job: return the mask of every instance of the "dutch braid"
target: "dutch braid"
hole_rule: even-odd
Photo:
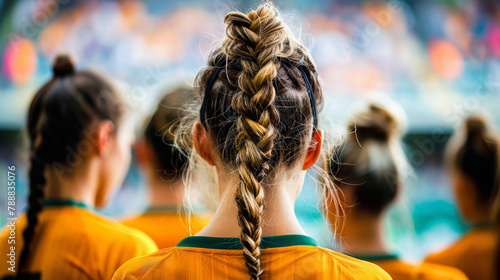
[[[279,113],[273,104],[276,94],[273,82],[277,75],[279,64],[277,57],[281,55],[285,56],[290,49],[286,42],[287,34],[279,34],[285,31],[283,23],[276,19],[275,10],[264,4],[256,11],[252,11],[247,15],[237,12],[229,13],[224,20],[227,25],[226,33],[229,39],[223,49],[229,60],[239,57],[242,71],[238,83],[238,91],[232,100],[232,106],[240,115],[237,120],[237,136],[235,140],[235,145],[238,151],[236,159],[240,181],[237,187],[235,198],[238,209],[238,223],[241,228],[241,241],[246,264],[252,279],[258,279],[262,272],[260,261],[261,254],[259,245],[262,232],[261,228],[264,194],[262,183],[270,168],[268,162],[272,155],[273,149],[273,142],[277,135],[275,128],[279,123]]]
[[[307,51],[293,35],[272,5],[265,2],[256,10],[245,14],[238,12],[228,13],[224,20],[226,24],[226,36],[219,47],[212,52],[209,58],[209,66],[197,75],[195,89],[204,98],[200,111],[200,121],[209,131],[224,163],[232,170],[237,170],[240,181],[236,187],[235,200],[238,209],[237,218],[241,231],[240,239],[247,268],[252,279],[259,279],[262,273],[260,244],[262,233],[261,229],[265,193],[263,188],[268,187],[272,176],[277,174],[278,169],[292,166],[310,143],[311,135],[317,119],[314,107],[321,104],[322,94],[316,69]]]

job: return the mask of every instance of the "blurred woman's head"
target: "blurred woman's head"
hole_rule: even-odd
[[[397,112],[391,111],[381,103],[370,102],[365,104],[355,112],[347,126],[347,136],[344,142],[330,151],[326,167],[330,175],[343,194],[341,199],[347,206],[348,215],[347,219],[355,219],[360,216],[377,218],[381,216],[396,197],[400,187],[401,178],[405,175],[408,164],[400,145],[402,128],[400,122],[404,115],[399,117]],[[328,217],[331,223],[336,223],[339,216],[334,209],[326,209]],[[399,105],[393,104],[393,107]]]
[[[124,117],[125,107],[118,96],[109,83],[98,75],[89,71],[76,71],[69,57],[60,54],[55,60],[53,66],[53,76],[36,94],[30,106],[27,123],[28,132],[31,145],[31,154],[34,167],[47,167],[49,174],[55,175],[56,182],[60,182],[73,176],[91,160],[98,160],[100,167],[97,173],[97,179],[98,189],[95,204],[99,207],[106,202],[110,191],[122,182],[130,163],[130,147],[133,140],[132,130]]]
[[[317,122],[315,107],[322,103],[322,93],[316,69],[308,52],[292,34],[273,6],[264,3],[258,9],[247,14],[232,12],[225,16],[226,35],[221,44],[209,57],[209,66],[198,74],[195,84],[195,89],[204,99],[200,113],[200,122],[193,126],[193,140],[198,154],[215,167],[218,173],[224,176],[234,176],[239,182],[234,193],[238,211],[237,219],[241,229],[241,240],[247,265],[253,279],[260,275],[260,244],[262,216],[266,189],[272,188],[276,181],[288,176],[299,176],[297,185],[301,187],[305,170],[314,163],[319,155],[321,143],[321,133],[313,128]],[[307,152],[312,142],[317,144],[312,151],[306,161]],[[298,195],[300,190],[294,190],[294,196]],[[219,185],[219,188],[229,187]]]
[[[469,222],[473,224],[491,221],[492,217],[491,210],[499,188],[500,182],[499,174],[500,162],[500,138],[492,126],[485,117],[477,115],[467,117],[462,126],[453,136],[448,147],[447,156],[448,161],[451,168],[451,177],[459,209],[463,217]]]
[[[88,71],[76,71],[68,56],[58,55],[53,64],[53,77],[37,91],[30,105],[27,122],[27,127],[30,144],[30,158],[28,216],[28,225],[24,233],[25,244],[20,261],[21,270],[31,250],[29,246],[37,221],[37,215],[41,208],[41,200],[45,197],[44,193],[50,190],[51,197],[61,195],[63,185],[73,186],[64,182],[79,180],[93,183],[78,191],[83,198],[86,192],[94,194],[87,203],[98,206],[104,205],[113,191],[122,182],[130,163],[130,149],[133,138],[132,130],[126,123],[124,116],[125,106],[110,85],[98,75]],[[70,199],[74,197],[60,197]]]
[[[173,183],[179,181],[186,169],[189,156],[189,149],[175,146],[175,138],[176,132],[180,125],[181,120],[189,114],[189,107],[198,98],[192,89],[185,87],[179,87],[169,92],[163,96],[151,118],[147,124],[142,138],[136,144],[135,151],[141,166],[148,170],[154,178],[149,178],[153,180],[161,180],[166,183]]]

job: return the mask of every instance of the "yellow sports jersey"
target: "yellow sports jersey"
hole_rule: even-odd
[[[126,225],[140,230],[147,234],[155,241],[159,248],[163,248],[172,247],[179,243],[182,239],[191,235],[195,234],[208,224],[209,219],[204,217],[195,216],[193,215],[190,220],[191,226],[191,233],[190,235],[188,224],[189,219],[188,219],[187,215],[179,214],[176,208],[149,208],[146,212],[139,216],[123,222]]]
[[[247,270],[242,252],[242,247],[238,238],[231,238],[196,236],[184,238],[176,247],[166,248],[150,255],[132,259],[119,268],[113,277],[113,280],[127,280],[140,279],[145,280],[156,279],[195,280],[199,279],[208,280],[231,279],[249,279],[249,275]],[[318,246],[312,238],[302,235],[265,236],[261,240],[261,261],[263,272],[261,279],[296,279],[317,279],[333,279],[352,280],[356,279],[371,280],[377,279],[381,280],[391,279],[387,273],[375,265],[346,256]]]
[[[462,271],[472,280],[487,280],[494,279],[495,271],[495,266],[494,262],[496,257],[496,250],[498,242],[498,232],[493,226],[476,227],[464,235],[460,240],[450,247],[441,252],[431,255],[426,258],[426,261],[455,267]]]
[[[393,280],[467,280],[468,278],[463,272],[456,268],[442,265],[427,263],[422,263],[418,265],[414,265],[406,263],[398,259],[397,255],[381,255],[379,256],[354,256],[354,257],[374,263],[386,271],[391,276]]]
[[[46,200],[39,215],[35,233],[31,242],[32,250],[26,268],[32,279],[50,280],[55,279],[110,279],[117,268],[128,260],[135,257],[150,254],[158,250],[153,240],[140,231],[125,226],[97,214],[83,204],[68,200]],[[0,233],[0,279],[11,279],[18,267],[17,263],[24,245],[22,235],[27,223],[27,215],[22,215],[17,221],[14,228],[8,223]],[[15,255],[14,262],[9,262],[11,257],[6,253],[11,252],[11,246],[15,246]],[[15,244],[9,244],[9,236],[15,234]]]

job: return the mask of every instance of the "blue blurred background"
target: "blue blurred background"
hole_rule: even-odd
[[[405,259],[418,260],[430,251],[445,247],[468,228],[458,216],[443,164],[443,152],[448,138],[464,116],[479,110],[487,111],[498,126],[500,118],[500,6],[497,1],[448,0],[338,1],[275,1],[296,34],[311,49],[323,82],[326,102],[323,107],[323,120],[330,119],[339,130],[350,115],[349,106],[355,102],[381,92],[387,94],[404,108],[408,116],[408,129],[404,139],[405,149],[416,174],[407,178],[402,195],[388,216],[386,226],[391,248]],[[260,1],[224,0],[206,1],[135,1],[7,0],[0,2],[0,153],[0,224],[4,224],[7,201],[6,183],[7,165],[15,164],[19,171],[17,178],[18,205],[25,205],[27,148],[24,126],[28,105],[37,88],[51,77],[50,64],[57,53],[64,52],[76,57],[77,68],[94,70],[110,78],[141,120],[151,113],[160,95],[177,84],[191,84],[195,75],[205,64],[210,49],[223,34],[222,17],[231,9],[246,11],[257,6]],[[120,192],[102,212],[117,218],[137,213],[145,207],[147,196],[138,169],[133,165]],[[332,247],[332,239],[318,209],[318,193],[309,177],[297,203],[296,211],[307,232],[325,246]]]

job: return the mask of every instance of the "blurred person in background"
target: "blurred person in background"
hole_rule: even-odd
[[[404,111],[400,106],[390,100],[365,102],[354,114],[351,121],[347,125],[347,137],[341,145],[335,147],[331,150],[325,167],[343,194],[341,198],[345,206],[345,214],[338,213],[335,208],[327,204],[326,214],[331,225],[336,225],[333,229],[340,242],[342,250],[353,257],[375,263],[387,272],[396,280],[423,279],[447,279],[462,280],[467,278],[461,271],[455,268],[439,265],[425,263],[416,265],[404,262],[396,255],[390,252],[386,244],[383,227],[383,221],[389,207],[401,190],[401,182],[408,172],[409,166],[401,146],[402,124],[406,118]]]
[[[457,267],[467,274],[471,280],[481,280],[500,279],[500,255],[499,230],[495,220],[499,218],[498,212],[500,177],[500,138],[490,122],[485,117],[478,115],[472,115],[466,119],[462,126],[454,135],[448,145],[447,158],[450,169],[450,176],[459,210],[464,220],[471,224],[472,228],[459,240],[448,248],[440,252],[431,255],[426,258],[427,261]]]
[[[216,213],[207,226],[196,235],[184,239],[175,247],[168,248],[147,256],[134,259],[121,266],[112,279],[305,279],[391,279],[386,273],[375,265],[352,258],[318,246],[314,239],[306,235],[294,212],[294,205],[303,185],[306,172],[317,160],[321,153],[322,133],[318,128],[316,107],[322,103],[322,91],[314,64],[307,49],[295,38],[273,5],[266,3],[246,14],[232,11],[225,16],[226,32],[220,46],[211,53],[208,66],[198,74],[195,88],[203,98],[198,120],[193,124],[191,136],[197,153],[215,169],[220,200]]]
[[[131,125],[125,106],[108,82],[95,73],[88,71],[76,71],[68,56],[59,55],[53,64],[53,77],[38,90],[31,103],[28,114],[27,125],[30,146],[29,197],[27,213],[23,214],[12,229],[8,224],[0,234],[1,268],[0,276],[7,278],[17,275],[20,279],[110,279],[115,270],[129,259],[156,251],[157,247],[153,240],[138,230],[130,228],[96,213],[92,208],[104,206],[122,182],[130,164],[130,152],[133,136]],[[15,233],[15,244],[7,241],[13,229]],[[10,263],[9,252],[15,254],[15,261]]]
[[[146,126],[143,137],[136,143],[134,149],[139,166],[142,170],[146,180],[149,191],[149,208],[140,216],[124,221],[125,225],[136,228],[146,233],[155,241],[159,248],[173,247],[184,238],[196,233],[204,227],[208,222],[206,217],[187,216],[185,212],[179,213],[185,196],[185,187],[181,177],[186,170],[189,155],[189,151],[175,146],[175,135],[181,120],[188,114],[189,106],[198,98],[192,89],[185,87],[180,87],[164,95]]]

